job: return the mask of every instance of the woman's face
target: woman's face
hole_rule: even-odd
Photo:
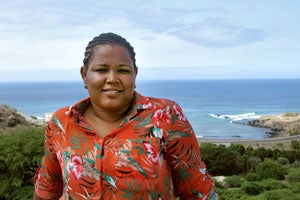
[[[83,80],[87,87],[93,104],[95,106],[102,110],[114,112],[128,107],[132,100],[134,92],[135,86],[135,81],[137,73],[137,69],[136,69],[128,51],[126,48],[119,45],[112,45],[107,44],[96,46],[93,51],[88,63],[88,67],[81,67],[81,73]]]

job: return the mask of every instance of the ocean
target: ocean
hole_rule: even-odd
[[[269,80],[181,80],[159,81],[137,81],[137,86],[136,90],[140,93],[147,96],[161,97],[173,100],[180,104],[194,129],[197,137],[225,139],[255,139],[267,137],[266,130],[252,127],[247,125],[247,121],[257,118],[264,115],[281,114],[288,112],[300,112],[300,79],[273,79]],[[7,104],[22,113],[29,116],[31,115],[43,118],[46,112],[53,112],[61,107],[72,105],[79,100],[88,96],[87,92],[84,88],[82,82],[12,82],[8,83],[0,82],[0,104]]]

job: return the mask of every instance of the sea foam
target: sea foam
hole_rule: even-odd
[[[221,119],[229,120],[229,123],[237,122],[239,121],[246,120],[250,120],[257,119],[262,116],[256,114],[255,112],[249,112],[251,113],[234,114],[235,115],[231,114],[222,114],[224,115],[216,114],[209,114],[210,117]]]

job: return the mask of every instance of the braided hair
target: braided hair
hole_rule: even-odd
[[[95,47],[98,45],[110,44],[113,45],[119,45],[126,48],[128,51],[133,62],[134,68],[138,67],[136,65],[135,54],[134,50],[130,43],[124,38],[121,36],[114,33],[103,33],[98,36],[94,37],[92,41],[89,42],[87,47],[86,48],[84,56],[83,63],[85,67],[88,67],[88,62],[92,55],[94,47]]]

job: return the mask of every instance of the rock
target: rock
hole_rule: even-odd
[[[279,115],[264,116],[257,119],[249,122],[248,124],[255,127],[265,128],[270,129],[270,130],[271,131],[266,133],[269,134],[273,137],[282,136],[287,136],[300,134],[300,114],[298,113],[285,113],[287,114]]]
[[[16,127],[20,125],[24,125],[28,124],[27,120],[20,114],[19,114],[15,108],[12,108],[7,105],[0,105],[0,131],[6,130]]]

